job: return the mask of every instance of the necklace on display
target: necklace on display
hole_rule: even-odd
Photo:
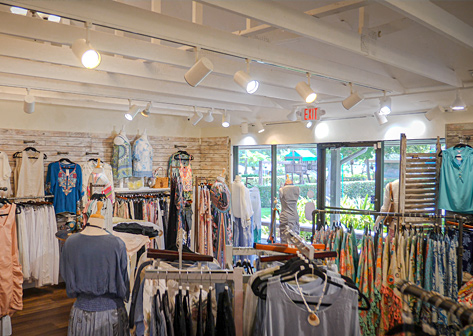
[[[328,279],[327,275],[324,273],[325,280],[324,283],[322,294],[319,299],[318,303],[315,309],[316,310],[312,310],[305,299],[301,289],[298,282],[297,271],[295,278],[296,283],[300,294],[305,305],[309,313],[308,320],[309,324],[313,326],[317,326],[320,324],[320,320],[317,314],[318,311],[322,302],[325,292]]]

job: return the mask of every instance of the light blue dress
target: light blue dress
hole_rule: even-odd
[[[153,155],[153,150],[150,144],[146,138],[141,137],[135,141],[133,147],[133,177],[153,177],[152,167]]]
[[[463,213],[473,213],[473,148],[465,147],[456,149],[452,147],[443,151],[442,157],[443,157],[440,175],[440,186],[438,208]],[[461,155],[461,161],[455,156]]]

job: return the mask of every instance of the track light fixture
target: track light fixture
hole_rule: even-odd
[[[386,116],[387,115],[382,114],[379,112],[375,112],[374,116],[375,116],[376,119],[380,126],[381,125],[382,125],[388,122],[388,120]]]
[[[248,122],[243,122],[241,125],[241,133],[244,134],[248,134]]]
[[[290,121],[297,121],[298,117],[297,112],[297,107],[294,107],[292,111],[287,115],[287,119]]]
[[[150,112],[151,105],[152,105],[150,101],[145,108],[145,109],[142,110],[141,113],[142,116],[147,117],[149,116]]]
[[[188,70],[184,76],[185,79],[188,84],[194,87],[198,86],[214,69],[212,62],[208,58],[204,57],[200,59],[198,58],[199,54],[198,50],[199,49],[195,48],[196,58],[196,63]]]
[[[196,111],[196,107],[194,105],[194,112],[193,116],[189,119],[193,126],[195,126],[202,120],[203,116],[202,112],[198,111]]]
[[[311,89],[310,84],[310,74],[311,73],[307,72],[308,83],[300,81],[296,86],[296,90],[306,103],[311,103],[315,101],[317,97],[317,94]]]
[[[387,115],[391,113],[391,98],[386,96],[386,91],[383,91],[383,95],[384,94],[383,98],[380,98],[380,103],[379,114],[382,115]]]
[[[99,65],[101,61],[101,57],[100,53],[93,48],[89,41],[89,33],[90,23],[86,23],[86,39],[77,39],[72,45],[72,51],[81,62],[83,66],[89,69],[94,69]]]
[[[259,121],[256,121],[255,126],[258,133],[263,133],[265,130],[265,128],[261,121],[257,120]]]
[[[228,115],[226,109],[222,115],[222,126],[226,128],[228,128],[230,125],[230,115]]]
[[[441,108],[440,106],[436,106],[425,113],[424,115],[427,120],[431,121],[442,113],[444,112]]]
[[[209,122],[213,122],[214,119],[213,114],[213,107],[212,109],[208,111],[207,115],[204,117],[204,121],[211,123]]]
[[[129,111],[125,114],[125,118],[130,121],[132,121],[138,113],[139,113],[140,109],[138,106],[134,105],[131,104],[131,100],[129,98]]]
[[[34,112],[35,106],[35,98],[34,96],[30,94],[30,89],[26,89],[27,93],[27,94],[24,99],[24,112],[28,114],[32,114]]]
[[[247,92],[247,93],[252,94],[256,92],[259,86],[259,82],[251,78],[249,74],[250,73],[249,68],[249,60],[247,57],[246,61],[247,65],[247,70],[246,72],[242,71],[237,71],[234,75],[234,81]]]
[[[350,89],[350,96],[347,97],[342,103],[343,107],[347,110],[349,110],[355,106],[363,100],[364,98],[362,95],[355,91],[353,91],[353,87],[351,82],[349,83]]]
[[[460,96],[459,92],[457,89],[455,99],[451,105],[450,108],[454,111],[462,111],[466,109],[466,105],[465,103]]]

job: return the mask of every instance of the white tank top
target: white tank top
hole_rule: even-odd
[[[22,156],[20,169],[18,173],[17,197],[36,196],[44,196],[44,172],[43,153],[40,152],[38,153],[27,152],[23,151]]]

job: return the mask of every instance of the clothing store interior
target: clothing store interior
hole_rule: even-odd
[[[303,0],[299,1],[141,0],[14,0],[0,0],[0,336],[225,336],[278,336],[473,335],[473,1],[437,0]]]

